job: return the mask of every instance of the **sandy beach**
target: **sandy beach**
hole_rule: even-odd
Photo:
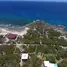
[[[28,27],[20,28],[22,29],[18,28],[20,29],[15,29],[3,28],[0,27],[0,35],[5,35],[9,33],[15,34],[19,35],[23,37],[23,35],[27,33],[27,29],[28,30],[30,29]]]

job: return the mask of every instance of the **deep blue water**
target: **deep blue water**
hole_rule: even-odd
[[[24,25],[31,22],[32,21],[38,19],[43,20],[51,24],[61,24],[67,26],[67,3],[57,2],[23,2],[21,1],[17,2],[19,1],[15,2],[17,1],[10,2],[12,1],[8,1],[4,2],[6,1],[1,1],[0,4],[0,24],[5,24],[20,25]]]

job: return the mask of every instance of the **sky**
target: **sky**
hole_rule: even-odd
[[[0,0],[1,1],[50,1],[61,2],[67,2],[67,0]]]

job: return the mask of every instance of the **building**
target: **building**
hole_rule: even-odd
[[[11,33],[7,34],[7,38],[10,39],[16,39],[17,35],[18,34],[14,34]]]
[[[28,53],[22,53],[20,62],[20,66],[22,67],[23,66],[23,62],[27,60],[29,57]]]
[[[49,67],[49,61],[44,61],[44,67]]]
[[[21,58],[23,60],[27,60],[28,58],[28,53],[22,53]]]
[[[44,61],[44,67],[58,67],[58,65],[53,63],[51,63],[48,61]]]
[[[49,63],[49,67],[55,67],[55,64],[51,63]]]

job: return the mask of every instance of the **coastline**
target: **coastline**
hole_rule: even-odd
[[[5,35],[10,33],[19,35],[23,37],[23,35],[27,33],[27,30],[29,30],[29,28],[25,26],[16,28],[15,27],[13,28],[5,27],[7,28],[0,27],[0,35]]]
[[[25,35],[29,29],[29,27],[28,26],[38,21],[41,21],[41,20],[38,19],[34,21],[27,24],[23,26],[17,26],[19,25],[13,26],[10,24],[6,25],[2,24],[0,24],[0,35],[5,35],[9,33],[15,34],[19,35],[23,37],[24,33]],[[53,25],[52,25],[47,22],[46,23],[52,26],[54,30],[55,28],[58,32],[58,29],[63,30],[65,32],[67,32],[67,31],[66,29],[65,31],[66,27],[62,25],[55,25],[57,26]],[[42,21],[43,22],[45,23],[45,21]]]

